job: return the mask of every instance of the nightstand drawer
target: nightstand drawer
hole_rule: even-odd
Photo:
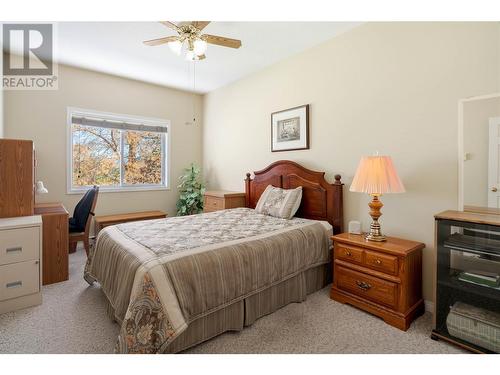
[[[370,268],[383,272],[389,273],[394,275],[398,275],[398,257],[389,255],[373,251],[365,250],[365,265]]]
[[[37,227],[28,227],[24,228],[19,228],[0,231],[0,265],[2,265],[38,259],[40,258],[39,249],[40,229]]]
[[[39,292],[40,288],[40,269],[38,260],[30,260],[30,261],[0,266],[0,301],[27,295]]]
[[[205,196],[205,200],[204,207],[205,211],[215,211],[224,209],[224,199],[222,198],[210,196]]]
[[[339,266],[335,268],[335,270],[338,288],[357,295],[365,299],[368,299],[378,304],[384,305],[393,308],[397,306],[397,284],[371,276]]]
[[[340,244],[335,247],[335,258],[350,262],[361,264],[363,263],[363,256],[364,250],[360,248]]]

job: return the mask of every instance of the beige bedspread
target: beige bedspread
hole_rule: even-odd
[[[116,348],[118,353],[161,353],[192,321],[237,302],[311,268],[328,262],[331,226],[327,223],[302,219],[286,220],[258,214],[252,209],[238,208],[204,214],[122,224],[107,228],[100,232],[96,244],[89,257],[85,271],[85,279],[90,282],[97,280],[114,310],[116,320],[122,324]]]

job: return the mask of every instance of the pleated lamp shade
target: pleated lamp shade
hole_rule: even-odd
[[[350,191],[357,192],[362,192],[370,194],[401,193],[405,192],[405,188],[397,173],[391,158],[390,156],[368,156],[361,159],[352,183],[350,187]]]

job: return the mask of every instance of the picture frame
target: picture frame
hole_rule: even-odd
[[[309,149],[309,104],[299,106],[280,111],[271,113],[271,151],[275,152],[301,150]]]

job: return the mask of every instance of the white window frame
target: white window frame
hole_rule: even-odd
[[[121,114],[91,110],[73,107],[67,107],[67,155],[66,166],[67,194],[80,194],[88,190],[89,187],[73,187],[72,180],[73,157],[72,136],[72,120],[73,116],[77,116],[104,119],[102,120],[119,121],[137,123],[145,125],[166,127],[167,131],[162,139],[162,177],[163,183],[151,185],[144,184],[138,185],[123,185],[110,187],[104,186],[100,186],[99,192],[115,192],[138,191],[170,190],[171,151],[171,125],[170,121],[165,119],[144,117],[125,114]],[[122,175],[124,166],[120,159],[120,166]],[[121,150],[123,150],[123,139],[121,136]]]

